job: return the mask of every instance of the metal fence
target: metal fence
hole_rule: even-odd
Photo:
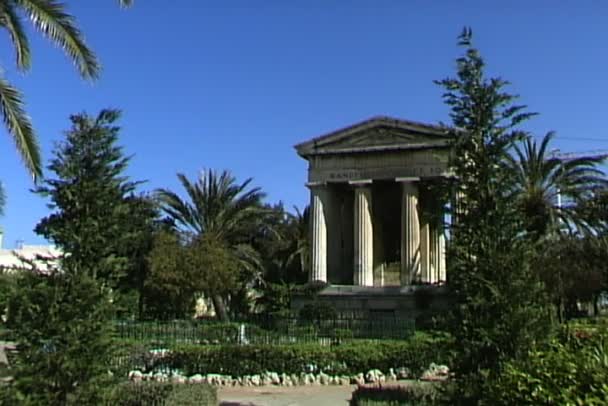
[[[325,319],[305,320],[295,317],[257,315],[241,321],[226,323],[211,321],[178,320],[174,321],[115,321],[115,335],[120,338],[138,341],[152,342],[160,344],[235,344],[283,344],[307,342],[332,344],[353,339],[406,339],[414,333],[415,323],[412,319],[392,318],[362,318],[340,317]]]

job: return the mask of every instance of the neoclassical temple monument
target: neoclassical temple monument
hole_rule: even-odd
[[[446,280],[445,237],[443,230],[443,208],[437,192],[438,181],[447,175],[448,136],[445,129],[437,126],[386,117],[376,117],[295,145],[298,154],[309,162],[307,185],[311,195],[311,234],[312,268],[309,281],[329,284],[320,294],[334,301],[337,307],[355,308],[372,311],[376,308],[396,311],[403,307],[404,297],[413,290],[411,285],[440,284]]]

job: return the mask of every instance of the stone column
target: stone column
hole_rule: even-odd
[[[425,283],[432,283],[431,256],[431,234],[430,225],[428,221],[421,225],[420,230],[420,282]]]
[[[397,181],[402,183],[402,189],[401,232],[401,286],[410,285],[415,278],[420,276],[420,226],[418,216],[418,189],[415,182],[419,178],[398,178]]]
[[[437,266],[438,282],[444,282],[447,280],[446,269],[445,242],[445,235],[443,230],[439,230],[438,247],[437,253],[438,255]]]
[[[326,184],[311,184],[306,185],[311,189],[311,266],[309,277],[309,282],[327,282],[327,231],[325,214],[327,197]]]
[[[437,224],[433,224],[431,228],[431,242],[430,246],[431,268],[431,277],[429,281],[431,283],[436,283],[440,280],[439,275],[440,249],[441,251],[440,242],[440,238],[442,233],[441,226]]]
[[[353,283],[357,286],[373,286],[373,244],[372,207],[372,200],[371,181],[362,181],[358,182],[349,182],[355,186],[354,197],[354,264]]]

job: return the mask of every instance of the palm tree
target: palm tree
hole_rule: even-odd
[[[300,270],[305,273],[309,272],[311,250],[310,249],[309,226],[310,212],[310,206],[307,205],[301,212],[297,207],[293,207],[296,211],[295,215],[290,215],[291,231],[290,235],[286,237],[290,242],[290,253],[287,260],[287,266],[299,259]]]
[[[83,78],[91,80],[98,77],[100,70],[100,65],[95,55],[86,44],[73,16],[66,12],[66,5],[56,0],[0,0],[0,26],[8,32],[15,54],[17,68],[23,72],[29,71],[31,64],[31,55],[28,37],[23,22],[24,18],[29,19],[34,28],[60,47],[74,63]],[[20,91],[14,87],[10,83],[4,76],[0,74],[0,110],[5,126],[15,142],[18,151],[27,169],[35,180],[41,176],[42,170],[39,146],[31,121],[24,109],[23,97]],[[126,7],[132,5],[132,0],[119,0],[120,5]]]
[[[268,211],[262,206],[262,201],[265,196],[259,187],[249,188],[252,179],[250,178],[239,184],[231,173],[225,170],[218,174],[215,170],[202,171],[197,181],[192,182],[183,174],[177,175],[187,194],[187,200],[181,198],[175,193],[166,189],[157,190],[156,195],[164,212],[174,221],[175,228],[190,239],[195,240],[202,237],[213,239],[228,247],[243,269],[250,271],[259,267],[259,261],[256,253],[250,244],[252,225],[262,223]],[[220,295],[211,294],[219,319],[227,320],[228,316],[223,299]]]
[[[514,147],[514,155],[507,157],[507,164],[513,177],[513,197],[522,211],[527,224],[526,229],[538,238],[563,226],[570,227],[581,227],[585,226],[576,210],[576,204],[582,201],[592,194],[595,189],[606,184],[604,173],[597,167],[605,158],[597,156],[579,157],[572,159],[561,159],[555,156],[551,156],[548,147],[555,134],[551,132],[545,135],[539,145],[532,137],[527,137]]]

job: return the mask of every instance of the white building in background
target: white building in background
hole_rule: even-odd
[[[13,249],[4,249],[2,244],[3,242],[3,235],[0,231],[0,269],[5,270],[13,270],[32,269],[32,263],[38,271],[46,271],[51,267],[58,263],[58,259],[62,254],[61,250],[52,245],[28,245],[20,243]]]

